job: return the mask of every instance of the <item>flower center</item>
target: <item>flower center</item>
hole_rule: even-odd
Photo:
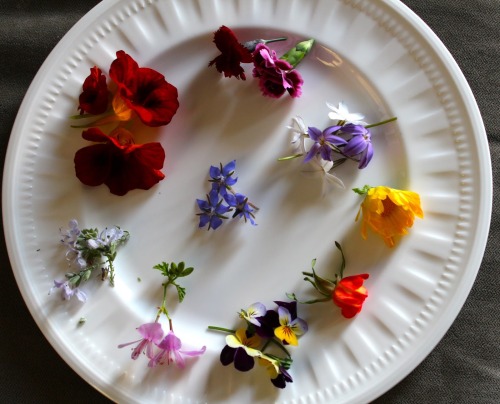
[[[392,215],[393,211],[398,207],[388,198],[390,197],[386,197],[386,199],[382,200],[382,202],[384,209],[381,216],[383,217],[387,217]]]

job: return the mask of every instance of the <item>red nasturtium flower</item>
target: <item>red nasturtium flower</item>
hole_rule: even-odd
[[[367,289],[363,285],[364,280],[368,279],[369,274],[360,274],[358,275],[348,276],[341,279],[335,287],[332,293],[332,297],[333,301],[341,310],[342,315],[346,318],[351,318],[361,311],[364,301],[368,295]]]
[[[106,82],[106,78],[102,72],[98,67],[95,66],[90,69],[90,75],[85,80],[83,84],[83,90],[79,97],[79,109],[81,114],[87,113],[97,115],[105,112],[108,106],[109,93]]]
[[[90,128],[82,133],[82,137],[86,140],[99,143],[82,148],[77,151],[74,159],[76,175],[81,182],[90,186],[107,185],[112,193],[116,195],[124,195],[129,191],[135,189],[143,189],[147,190],[164,178],[164,174],[160,171],[164,164],[165,154],[163,147],[157,142],[142,144],[134,144],[131,133],[122,128],[115,129],[109,136],[105,134],[98,128]]]
[[[215,65],[216,69],[226,77],[230,77],[234,76],[239,79],[246,80],[246,77],[243,69],[240,64],[243,63],[252,63],[253,58],[251,52],[240,43],[231,29],[225,26],[221,26],[214,34],[214,39],[213,41],[221,52],[221,54],[211,61],[209,62],[209,66]]]
[[[117,115],[124,116],[124,110],[127,117],[126,108],[135,112],[143,123],[148,126],[155,127],[165,125],[169,123],[175,114],[179,106],[178,97],[178,93],[176,87],[166,81],[164,76],[160,73],[150,68],[143,67],[139,67],[136,61],[122,50],[116,52],[117,58],[112,62],[109,73],[112,80],[117,84],[118,88],[116,96],[120,98],[119,100],[114,99],[113,106]]]

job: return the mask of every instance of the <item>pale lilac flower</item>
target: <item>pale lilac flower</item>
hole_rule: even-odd
[[[371,160],[374,154],[371,139],[371,133],[368,129],[361,125],[349,124],[342,127],[341,131],[352,135],[351,139],[347,143],[343,150],[343,154],[348,157],[353,157],[358,156],[359,160],[359,168],[362,169],[366,167]]]
[[[118,348],[122,348],[137,343],[136,347],[132,351],[131,357],[133,360],[137,359],[140,354],[144,352],[149,359],[151,359],[154,357],[153,348],[154,345],[158,345],[161,341],[163,337],[164,333],[160,324],[156,322],[152,323],[148,323],[144,324],[137,328],[138,332],[143,338],[138,340],[118,345]]]
[[[61,242],[70,248],[74,249],[75,245],[76,242],[81,232],[78,226],[78,223],[76,219],[73,219],[69,221],[68,226],[70,228],[63,231],[61,228],[60,232],[62,237]]]
[[[60,229],[61,237],[62,235],[61,242],[67,247],[66,257],[70,264],[75,263],[79,268],[83,269],[87,265],[86,260],[82,258],[81,253],[77,247],[77,243],[79,235],[81,234],[81,230],[79,229],[77,220],[73,219],[69,221],[68,226],[69,228],[64,230]]]
[[[68,281],[60,281],[54,280],[54,286],[50,289],[49,294],[53,292],[51,291],[55,288],[61,289],[61,295],[64,300],[70,300],[74,295],[80,302],[86,302],[87,296],[85,292],[81,290],[77,287],[72,287]]]
[[[114,243],[118,242],[125,236],[125,232],[117,226],[113,226],[109,228],[107,226],[100,234],[98,238],[92,239],[87,240],[87,244],[89,248],[93,249],[97,249],[101,247],[109,247]]]
[[[347,107],[347,105],[342,102],[339,102],[339,106],[337,107],[327,102],[327,106],[333,111],[328,114],[330,119],[335,120],[339,122],[343,122],[343,124],[350,123],[357,124],[366,125],[366,123],[362,121],[364,115],[357,113],[350,113]]]
[[[153,367],[159,364],[164,364],[166,360],[167,364],[173,362],[180,368],[185,368],[185,361],[183,356],[190,356],[192,357],[201,355],[205,352],[206,348],[204,345],[200,350],[187,351],[181,350],[182,344],[181,340],[175,335],[173,331],[169,331],[165,338],[156,346],[162,350],[154,356],[148,363],[148,367]]]

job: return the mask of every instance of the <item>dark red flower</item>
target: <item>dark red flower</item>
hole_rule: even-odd
[[[134,111],[145,125],[153,127],[165,125],[169,123],[175,114],[179,106],[178,97],[178,93],[176,87],[166,81],[164,76],[151,68],[139,67],[135,60],[122,50],[116,52],[117,58],[112,62],[109,73],[111,78],[118,86],[118,94],[125,103],[127,107]]]
[[[90,69],[90,75],[85,80],[82,86],[83,90],[79,97],[79,106],[80,114],[87,113],[97,115],[106,111],[108,104],[109,93],[106,82],[106,78],[98,67],[95,66]]]
[[[116,195],[123,195],[134,189],[149,189],[165,177],[161,170],[164,164],[165,154],[164,150],[160,143],[156,142],[144,144],[134,144],[130,132],[122,128],[115,129],[109,137],[97,128],[90,128],[82,133],[82,137],[86,140],[99,143],[82,148],[77,151],[74,159],[76,175],[81,182],[90,186],[107,185],[112,193]]]
[[[243,63],[252,63],[253,58],[251,52],[240,43],[231,29],[225,26],[221,26],[214,34],[214,39],[213,41],[221,52],[221,54],[211,61],[209,62],[209,66],[215,65],[216,69],[226,77],[230,77],[234,76],[239,79],[246,80],[246,77],[243,69],[240,64]]]
[[[364,302],[368,295],[367,289],[363,285],[364,280],[368,279],[369,274],[362,274],[358,275],[350,276],[341,279],[334,288],[332,295],[333,302],[341,308],[342,315],[346,318],[351,318],[361,311]]]
[[[291,97],[296,98],[302,94],[301,87],[303,83],[303,79],[298,71],[294,70],[292,65],[287,61],[276,58],[276,52],[270,49],[265,44],[258,44],[253,54],[254,63],[253,76],[259,79],[259,85],[263,94],[275,98],[279,98],[287,91]]]

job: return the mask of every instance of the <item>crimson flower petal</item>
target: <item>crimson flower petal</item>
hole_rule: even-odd
[[[85,80],[82,87],[83,90],[79,97],[79,109],[81,114],[86,113],[97,115],[106,111],[108,106],[109,94],[106,82],[106,78],[98,67],[95,66],[90,69],[90,75]]]
[[[109,73],[111,78],[118,86],[118,92],[129,108],[136,112],[136,113],[145,125],[153,127],[162,126],[170,123],[179,106],[177,88],[166,81],[164,76],[155,70],[148,68],[140,68],[133,58],[121,50],[116,53],[117,58],[112,62]]]
[[[164,178],[164,174],[160,171],[164,164],[165,154],[163,147],[157,142],[142,144],[121,144],[117,138],[104,134],[99,128],[92,128],[81,133],[84,139],[100,143],[82,148],[76,152],[74,160],[76,176],[84,185],[95,186],[103,184],[108,186],[111,193],[118,195],[124,195],[129,191],[135,189],[149,189]],[[116,131],[125,131],[123,128]]]
[[[252,63],[253,59],[251,52],[240,43],[231,29],[225,26],[221,26],[214,34],[214,39],[213,41],[221,52],[216,58],[209,62],[209,66],[215,65],[218,72],[223,73],[225,77],[230,77],[234,76],[239,79],[246,80],[246,77],[243,69],[240,64],[243,63]]]

